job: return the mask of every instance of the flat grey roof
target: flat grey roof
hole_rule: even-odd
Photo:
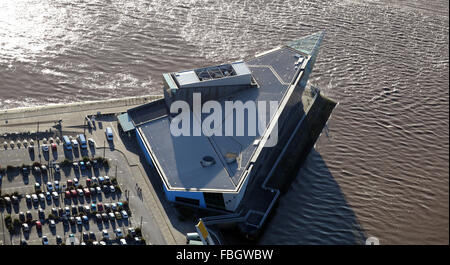
[[[170,132],[169,117],[164,117],[144,124],[139,127],[144,137],[147,141],[165,176],[167,184],[172,188],[205,190],[203,189],[212,189],[234,191],[241,179],[246,166],[257,146],[252,144],[259,136],[184,136],[174,137]],[[224,106],[226,100],[257,101],[281,101],[296,73],[295,63],[301,54],[286,46],[250,60],[246,63],[259,87],[250,88],[218,101]],[[211,156],[216,160],[216,164],[210,167],[201,167],[200,160],[206,155]],[[228,164],[225,159],[226,153],[237,153],[239,157],[238,161]],[[199,122],[200,118],[196,116],[191,122]],[[266,107],[268,117],[270,108]],[[222,112],[223,120],[226,114]],[[204,118],[209,114],[203,114]]]

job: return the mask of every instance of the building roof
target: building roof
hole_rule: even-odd
[[[138,127],[139,131],[151,152],[154,161],[162,172],[163,178],[168,189],[180,190],[223,191],[236,191],[243,179],[245,168],[258,146],[260,135],[252,136],[247,135],[239,136],[173,136],[170,131],[170,119],[167,115],[146,123]],[[276,101],[280,103],[289,86],[295,79],[298,73],[298,59],[308,57],[303,52],[288,46],[284,46],[249,60],[244,64],[237,64],[236,71],[243,71],[247,68],[258,85],[258,87],[246,89],[236,93],[231,96],[218,100],[224,110],[225,101],[230,100],[234,101],[239,100],[243,102],[252,101]],[[203,167],[201,161],[206,156],[210,156],[215,160],[215,164],[208,167]],[[191,113],[190,119],[191,125],[199,124],[208,114],[197,117]],[[228,155],[236,156],[236,160],[232,162],[228,161]],[[222,120],[224,121],[226,116],[231,114],[223,111]],[[268,120],[271,118],[268,106],[266,109]],[[244,125],[248,123],[248,115],[245,115]],[[245,66],[242,70],[239,66]]]
[[[119,114],[118,119],[119,123],[121,126],[124,132],[126,132],[131,131],[135,129],[135,127],[131,119],[128,114],[129,113],[125,113],[120,115]]]

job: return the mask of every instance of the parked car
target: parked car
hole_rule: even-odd
[[[117,220],[121,220],[122,218],[121,214],[119,212],[115,212],[114,214]]]
[[[42,229],[42,223],[40,221],[36,221],[36,223],[35,224],[37,229],[40,230]]]
[[[102,218],[101,214],[97,213],[96,216],[97,221],[101,221],[102,219]]]
[[[33,219],[31,211],[27,211],[26,214],[26,219],[29,221]]]
[[[95,141],[91,138],[89,138],[88,141],[89,145],[95,147]]]
[[[101,194],[102,191],[101,188],[97,186],[95,189],[96,189],[96,192],[97,194]]]
[[[45,165],[41,165],[41,171],[43,172],[47,172],[47,167]]]
[[[73,181],[71,180],[67,180],[67,186],[70,187],[74,185]]]
[[[106,213],[103,213],[101,214],[103,221],[108,221],[108,215]]]
[[[72,189],[71,191],[70,189],[71,197],[74,197],[74,199],[77,195],[77,191],[74,189]]]
[[[121,213],[123,218],[126,219],[128,218],[128,213],[124,210],[122,210]]]
[[[78,196],[82,197],[83,196],[84,196],[83,190],[81,189],[77,189]]]
[[[90,190],[88,188],[85,188],[83,189],[85,196],[90,196]]]
[[[53,228],[55,227],[55,221],[54,220],[50,220],[49,225],[52,229]]]
[[[90,222],[89,221],[89,218],[85,215],[82,216],[82,221],[86,223]]]
[[[133,236],[133,237],[137,235],[136,234],[135,228],[131,227],[129,227],[128,230],[128,234],[132,234],[130,235]]]
[[[56,238],[56,242],[59,246],[62,242],[62,240],[61,236],[57,235]]]
[[[54,168],[56,173],[59,173],[60,171],[60,166],[57,164],[55,164]]]
[[[122,238],[121,240],[120,238],[120,245],[127,245],[127,244],[126,240]]]
[[[35,191],[41,190],[40,189],[40,184],[39,183],[35,183],[35,187],[34,185],[35,189]]]
[[[115,215],[111,212],[107,215],[109,215],[110,220],[114,220],[115,219]]]
[[[50,192],[46,192],[46,199],[49,201],[51,201],[52,197]]]
[[[74,178],[73,181],[74,185],[77,186],[79,185],[79,181],[78,178]]]
[[[29,230],[29,227],[27,223],[23,223],[22,226],[23,231],[25,232],[29,232],[30,228]]]
[[[82,224],[82,220],[81,217],[78,216],[75,218],[78,225],[81,225]]]
[[[108,239],[109,239],[109,234],[107,230],[105,229],[106,230],[102,230],[102,234],[103,238]]]
[[[45,197],[43,193],[40,193],[39,196],[40,201],[43,202],[45,201]]]
[[[32,194],[31,196],[34,203],[37,203],[38,201],[38,196],[36,194]]]
[[[103,204],[101,203],[97,203],[97,205],[98,211],[103,212],[104,208],[103,209]]]
[[[43,209],[41,208],[38,209],[38,214],[39,218],[45,219],[45,213]]]
[[[74,140],[73,138],[72,143],[73,148],[78,148],[79,145],[77,140],[75,138]]]
[[[20,212],[19,215],[19,220],[22,222],[26,221],[25,220],[25,214],[22,212]]]
[[[53,191],[53,184],[50,182],[48,182],[47,185],[47,190],[49,191]]]
[[[54,186],[55,190],[59,190],[60,188],[59,181],[57,180],[54,181]]]
[[[49,150],[49,149],[48,145],[42,145],[42,151],[44,152],[48,152]]]
[[[52,192],[52,195],[54,200],[58,200],[59,198],[59,196],[57,192]]]
[[[115,193],[116,191],[114,186],[112,185],[111,184],[109,188],[111,193]]]
[[[116,236],[119,237],[123,236],[123,234],[120,228],[117,228],[115,231]]]
[[[113,139],[113,134],[112,129],[111,127],[107,127],[105,130],[106,137],[108,141],[112,141]]]
[[[49,242],[47,236],[43,236],[42,239],[42,244],[45,245],[49,245]]]

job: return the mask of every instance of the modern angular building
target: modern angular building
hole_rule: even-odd
[[[238,210],[249,185],[257,178],[264,177],[269,174],[290,141],[296,128],[301,124],[318,94],[317,91],[306,91],[307,82],[314,65],[324,33],[320,32],[254,56],[251,59],[202,68],[163,74],[164,98],[130,110],[118,117],[123,131],[135,131],[137,140],[148,162],[160,176],[167,199],[174,202],[204,208],[233,212]],[[223,122],[228,117],[237,123],[239,119],[235,110],[227,111],[225,102],[276,102],[275,108],[262,108],[256,104],[258,114],[263,114],[265,125],[255,136],[250,133],[227,135],[225,127],[221,125],[222,134],[209,136],[203,134],[196,136],[195,132],[189,135],[174,136],[171,132],[171,123],[179,114],[170,112],[171,105],[177,101],[185,101],[192,111],[187,118],[191,131],[201,127],[208,114],[194,111],[200,108],[194,95],[201,95],[201,102],[215,100],[226,110],[220,113]],[[249,128],[250,109],[244,117],[244,128]],[[271,137],[277,137],[276,145]]]

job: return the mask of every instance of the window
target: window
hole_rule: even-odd
[[[199,200],[195,199],[180,197],[176,196],[175,199],[175,201],[184,203],[191,204],[197,206],[199,206]]]

